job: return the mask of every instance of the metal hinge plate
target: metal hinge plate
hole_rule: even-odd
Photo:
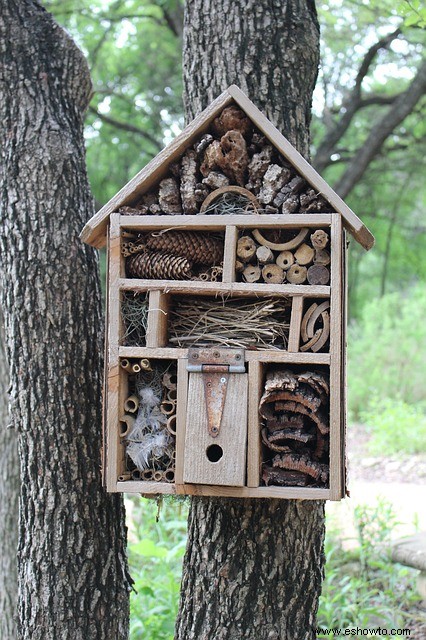
[[[203,381],[206,405],[209,435],[215,439],[220,433],[220,427],[225,404],[227,387],[230,373],[245,373],[245,353],[244,349],[221,348],[213,347],[215,348],[199,347],[201,348],[190,348],[188,354],[188,361],[187,370],[190,372],[198,372],[203,374]]]

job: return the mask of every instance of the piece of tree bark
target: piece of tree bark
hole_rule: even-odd
[[[262,148],[259,152],[254,154],[248,166],[248,172],[249,180],[245,187],[257,195],[261,187],[264,176],[271,163],[273,152],[272,146],[268,145]]]
[[[197,182],[197,155],[194,150],[190,149],[183,155],[181,162],[181,167],[180,194],[182,205],[183,213],[190,214],[197,213],[198,209],[196,196],[195,194]],[[178,208],[180,204],[178,200],[177,204]]]
[[[159,206],[162,212],[166,214],[174,215],[182,213],[182,206],[179,187],[177,180],[173,177],[169,177],[162,180],[159,185]]]
[[[228,177],[232,183],[242,186],[245,184],[247,171],[249,160],[247,149],[247,145],[244,137],[240,131],[236,130],[230,130],[221,137],[220,146],[217,150],[217,154],[216,163]]]
[[[213,120],[212,127],[213,133],[219,138],[225,135],[228,131],[233,130],[239,131],[246,140],[252,130],[253,126],[250,120],[238,106],[234,105],[230,105],[224,109],[218,117]]]
[[[0,147],[2,170],[0,176],[2,223],[0,230],[0,285],[5,324],[6,345],[10,368],[10,420],[18,434],[21,475],[20,512],[18,546],[18,636],[20,640],[56,640],[60,638],[111,640],[126,640],[128,633],[128,590],[123,503],[120,495],[108,495],[102,490],[100,473],[101,409],[103,329],[97,253],[79,240],[79,232],[88,218],[93,215],[93,202],[86,175],[83,136],[83,118],[91,93],[90,75],[81,51],[39,4],[28,0],[4,0],[0,23],[0,51],[4,82],[0,102]]]
[[[211,171],[201,182],[209,187],[213,190],[223,187],[228,186],[230,183],[229,178],[223,174],[217,171]]]
[[[9,384],[9,372],[5,348],[5,338],[3,328],[3,317],[0,308],[0,639],[5,640],[16,640],[16,613],[18,584],[17,575],[18,506],[19,490],[19,463],[17,434],[13,424],[9,422],[9,413],[7,391]]]
[[[258,198],[261,203],[266,205],[273,202],[278,206],[274,200],[277,194],[288,181],[291,174],[289,170],[276,164],[271,164],[264,175]]]
[[[311,234],[310,238],[312,245],[315,249],[323,249],[327,246],[329,239],[328,235],[324,230],[320,229],[318,229],[312,234]]]
[[[323,572],[324,502],[318,501],[251,500],[194,497],[191,501],[187,549],[184,561],[180,605],[175,634],[176,640],[306,640],[315,637],[316,616]],[[187,0],[185,18],[184,67],[185,105],[188,119],[194,117],[230,84],[236,83],[305,157],[309,156],[309,127],[312,92],[317,73],[319,53],[319,32],[314,3],[303,0],[267,1]],[[264,573],[268,566],[268,580],[259,579]]]

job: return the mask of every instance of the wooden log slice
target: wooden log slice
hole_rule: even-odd
[[[331,260],[331,259],[330,255],[328,251],[324,249],[317,249],[315,251],[314,260],[313,260],[315,265],[316,264],[326,266],[330,264]]]
[[[287,270],[287,281],[292,284],[302,284],[306,281],[307,277],[307,267],[296,264],[294,264]]]
[[[294,255],[296,262],[300,265],[310,265],[313,261],[315,252],[314,249],[305,243],[304,243],[299,246]]]
[[[282,268],[283,270],[287,270],[288,269],[293,265],[294,261],[294,256],[292,252],[288,250],[284,251],[283,251],[277,256],[276,260],[276,264]]]
[[[330,280],[330,273],[326,266],[325,266],[319,264],[315,264],[308,268],[307,277],[309,284],[314,285],[327,285]]]
[[[329,240],[328,235],[324,230],[320,229],[316,231],[312,234],[311,234],[310,238],[312,245],[315,249],[324,249],[327,245]]]
[[[249,265],[242,271],[242,276],[245,282],[250,283],[258,282],[260,279],[262,274],[261,271],[260,267],[253,265]]]
[[[260,245],[256,250],[256,256],[259,263],[260,264],[266,264],[274,262],[274,255],[271,249],[267,247]]]
[[[255,256],[256,252],[257,246],[254,240],[249,236],[242,236],[237,243],[237,255],[243,262],[247,262]]]
[[[269,284],[280,284],[284,282],[285,277],[285,273],[283,269],[276,264],[268,264],[263,267],[262,272],[262,276],[265,282]]]

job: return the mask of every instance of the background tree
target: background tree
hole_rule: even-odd
[[[0,285],[7,352],[10,365],[10,420],[18,434],[21,475],[18,563],[18,638],[29,640],[65,638],[126,639],[128,626],[128,583],[126,570],[125,537],[121,496],[106,495],[100,488],[101,359],[103,337],[97,255],[92,249],[81,244],[77,234],[94,209],[86,174],[83,140],[83,120],[91,90],[90,75],[82,53],[42,7],[31,0],[2,0],[0,15],[1,97],[0,102],[0,137],[1,163],[0,186],[2,221],[0,232]]]
[[[17,545],[18,518],[19,474],[19,463],[16,434],[8,418],[8,410],[7,393],[9,376],[8,365],[6,357],[2,315],[0,310],[0,482],[2,487],[0,505],[0,639],[5,640],[14,640],[16,627],[15,613],[16,609],[17,577],[16,549]]]
[[[276,640],[314,638],[316,617],[323,567],[324,503],[311,501],[256,500],[196,498],[191,501],[187,551],[184,561],[180,608],[176,628],[176,639],[183,640],[254,638]],[[186,114],[189,121],[230,84],[237,83],[306,158],[309,154],[309,129],[312,94],[317,75],[319,56],[319,28],[314,4],[308,0],[289,0],[284,4],[280,1],[237,0],[231,3],[226,0],[187,0],[185,10],[183,60]]]

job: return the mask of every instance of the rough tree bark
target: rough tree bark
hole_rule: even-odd
[[[0,182],[2,221],[0,232],[0,285],[5,322],[6,343],[11,375],[10,408],[11,421],[18,434],[21,474],[20,516],[18,550],[18,638],[27,640],[80,639],[114,640],[128,638],[128,587],[122,498],[105,494],[100,486],[101,363],[103,338],[97,254],[79,241],[78,232],[94,210],[86,173],[83,139],[83,117],[91,91],[90,75],[82,53],[39,3],[32,0],[0,0],[0,52],[2,67],[0,109],[0,147],[2,156]]]
[[[7,393],[9,375],[6,357],[3,326],[3,317],[0,309],[0,639],[5,640],[16,640],[16,604],[17,582],[17,563],[16,559],[17,551],[19,478],[19,463],[16,434],[14,430],[9,427]]]
[[[180,608],[176,628],[176,640],[254,640],[303,640],[315,638],[315,622],[323,572],[324,502],[193,498],[190,512],[188,545],[184,563]],[[187,0],[184,35],[184,73],[186,116],[192,118],[230,84],[237,83],[306,158],[309,153],[309,128],[312,93],[316,79],[319,57],[319,31],[314,3],[310,0]]]

